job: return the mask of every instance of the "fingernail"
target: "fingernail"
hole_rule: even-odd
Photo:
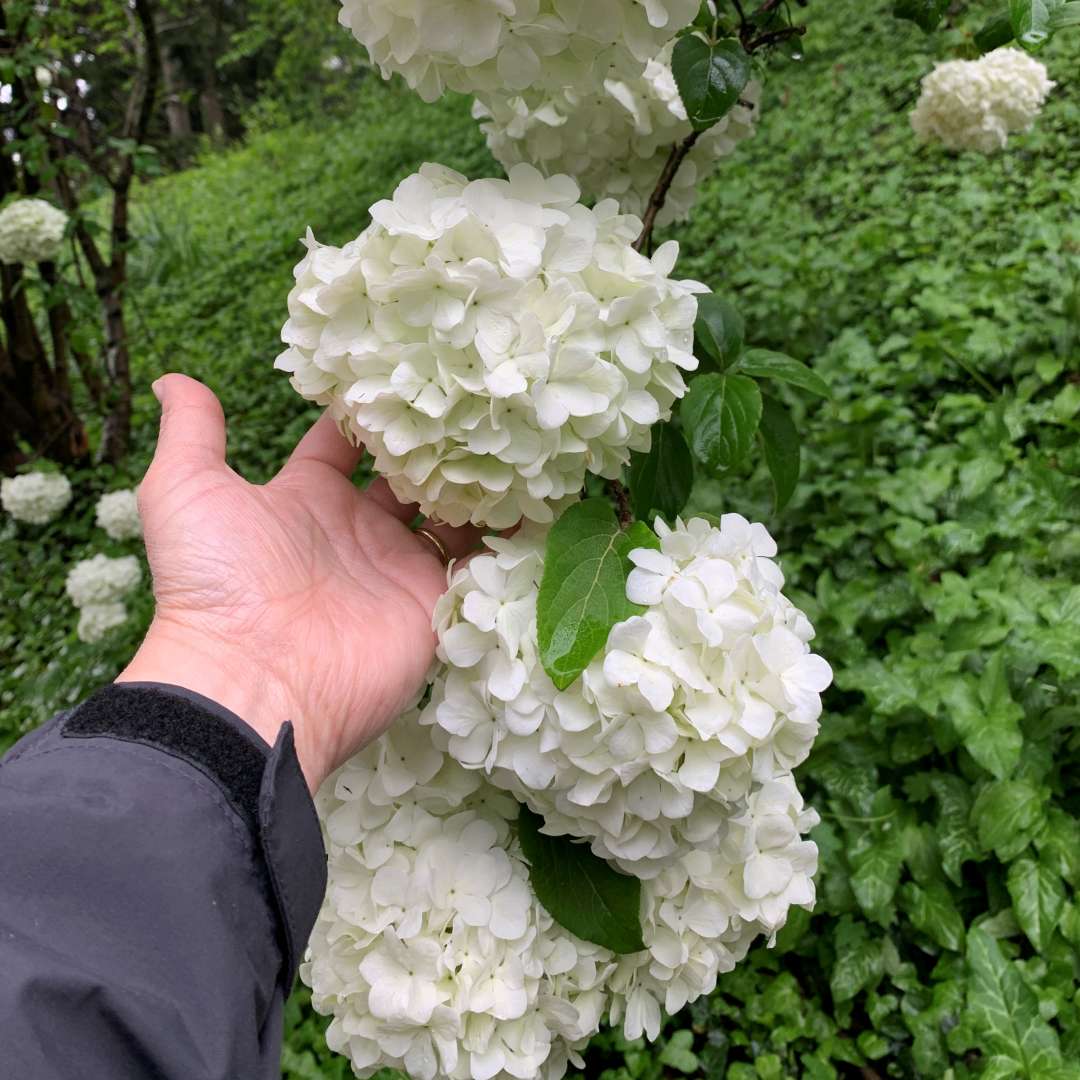
[[[154,395],[161,404],[162,401],[162,391],[161,384],[162,380],[160,378],[151,383],[151,389]]]

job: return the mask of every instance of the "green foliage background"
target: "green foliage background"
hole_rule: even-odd
[[[811,6],[805,60],[771,72],[760,132],[707,183],[692,224],[670,232],[684,244],[681,269],[737,302],[752,342],[805,360],[832,385],[832,403],[787,394],[803,440],[803,478],[788,509],[774,516],[764,466],[697,485],[691,506],[714,513],[737,509],[767,523],[778,539],[793,598],[808,611],[836,675],[818,744],[799,781],[822,816],[818,909],[795,913],[773,950],[761,947],[708,998],[671,1020],[658,1047],[602,1036],[588,1054],[589,1079],[907,1077],[1080,1078],[1080,578],[1080,82],[1080,35],[1062,33],[1043,57],[1059,84],[1035,130],[994,159],[917,148],[906,122],[920,76],[962,38],[958,28],[929,35],[854,0]],[[430,105],[368,79],[349,118],[276,130],[140,191],[132,321],[137,339],[136,456],[126,477],[96,471],[75,478],[79,499],[67,516],[43,530],[0,523],[0,747],[113,676],[134,649],[152,606],[144,591],[130,626],[101,647],[78,644],[62,581],[69,561],[98,550],[121,554],[91,522],[95,493],[136,480],[152,451],[156,409],[148,384],[161,371],[178,368],[209,382],[226,405],[233,464],[252,480],[267,479],[313,416],[271,366],[299,236],[309,223],[321,240],[342,243],[364,226],[367,207],[428,158],[478,176],[495,170],[461,98]],[[288,1006],[284,1075],[295,1080],[349,1076],[345,1061],[330,1058],[302,992]],[[956,23],[971,28],[994,5],[975,4]]]

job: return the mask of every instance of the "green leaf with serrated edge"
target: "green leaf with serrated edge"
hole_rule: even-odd
[[[1016,966],[1003,955],[997,941],[976,927],[968,933],[967,954],[969,976],[967,1012],[981,1048],[988,1057],[1001,1056],[1011,1061],[1017,1076],[1034,1076],[1041,1070],[1061,1065],[1061,1056],[1057,1035],[1041,1017],[1036,996],[1024,982]]]
[[[980,53],[985,53],[1006,45],[1014,39],[1015,35],[1009,15],[1006,13],[993,19],[982,27],[974,36],[974,42]]]
[[[698,311],[694,329],[695,343],[695,355],[704,368],[714,368],[722,373],[738,360],[744,345],[745,329],[743,318],[729,301],[713,293],[707,293],[698,297]]]
[[[949,7],[951,0],[897,0],[894,6],[893,13],[896,17],[915,22],[920,28],[929,33],[937,28]]]
[[[722,119],[736,104],[751,75],[751,62],[741,44],[736,39],[728,39],[712,44],[695,35],[688,35],[678,41],[672,53],[672,71],[690,122],[695,130],[704,131]]]
[[[815,372],[804,363],[784,354],[763,349],[753,348],[744,352],[737,366],[739,372],[759,378],[766,378],[786,383],[808,391],[825,398],[831,397],[831,393],[827,383]]]
[[[1031,858],[1021,858],[1010,864],[1007,880],[1007,885],[1018,923],[1036,950],[1041,952],[1047,949],[1054,934],[1066,901],[1064,882],[1055,870]]]
[[[651,449],[646,453],[632,452],[629,473],[629,485],[634,516],[649,523],[658,512],[670,521],[679,514],[689,499],[693,483],[694,472],[693,459],[682,433],[670,422],[660,422],[651,429]]]
[[[530,880],[537,898],[552,917],[567,930],[583,939],[605,947],[618,954],[636,953],[644,949],[640,920],[641,884],[637,878],[622,874],[592,853],[587,843],[575,842],[568,837],[553,837],[542,834],[543,818],[522,805],[518,820],[518,838],[530,871]]]
[[[1009,861],[1017,856],[1029,843],[1035,830],[1042,820],[1043,813],[1041,793],[1026,780],[1006,780],[989,783],[979,794],[972,808],[972,819],[977,831],[979,840],[985,850],[993,850],[1002,861]]]
[[[680,413],[694,456],[713,472],[729,468],[744,459],[751,449],[762,413],[762,397],[756,383],[747,376],[709,373],[695,378],[682,404]]]
[[[965,934],[964,921],[953,900],[949,889],[941,882],[932,882],[923,887],[913,882],[906,882],[900,891],[901,907],[911,920],[912,924],[943,948],[960,953],[964,946]]]
[[[801,449],[797,430],[786,407],[776,399],[763,394],[762,413],[759,430],[766,462],[773,480],[774,490],[774,511],[779,512],[789,501],[797,485],[801,467]]]
[[[628,553],[637,547],[658,547],[659,541],[648,527],[639,521],[622,531],[609,504],[604,498],[592,498],[571,506],[553,525],[547,537],[544,570],[537,601],[537,626],[541,663],[558,689],[568,688],[604,646],[612,626],[644,610],[626,598],[626,580],[632,567]]]

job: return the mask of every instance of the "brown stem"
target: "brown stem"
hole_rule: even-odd
[[[59,376],[62,369],[66,381],[66,353],[69,348],[83,382],[95,405],[101,407],[104,401],[104,389],[100,375],[91,356],[74,345],[67,330],[74,321],[70,307],[66,299],[56,299],[48,309],[50,332],[53,343],[54,363]],[[52,291],[59,285],[59,279],[54,262],[38,264],[43,278]]]
[[[612,480],[608,482],[608,490],[615,504],[616,513],[620,525],[624,528],[630,524],[634,519],[628,490],[620,480]]]
[[[758,49],[767,47],[793,37],[800,37],[806,34],[807,26],[791,26],[764,33],[746,43],[744,47],[747,53],[752,53]]]
[[[668,192],[683,162],[696,143],[702,132],[694,130],[681,142],[673,146],[654,190],[651,196],[642,220],[643,227],[641,233],[633,246],[638,252],[645,251],[650,243],[657,216],[664,206]]]

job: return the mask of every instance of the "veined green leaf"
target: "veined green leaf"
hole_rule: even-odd
[[[651,447],[648,453],[634,452],[631,456],[629,484],[634,515],[641,521],[650,522],[654,514],[659,513],[670,520],[678,515],[690,497],[694,475],[693,459],[682,433],[669,421],[655,424],[651,432]]]
[[[928,33],[936,29],[947,11],[951,0],[897,0],[894,6],[893,13],[896,17],[913,21]]]
[[[738,364],[738,370],[743,373],[760,378],[767,378],[795,386],[825,398],[829,398],[831,393],[827,383],[815,372],[804,363],[784,354],[764,349],[753,348],[746,351],[742,356]]]
[[[689,119],[695,130],[704,131],[722,119],[736,104],[751,75],[751,62],[741,44],[736,39],[728,39],[712,44],[695,35],[687,35],[678,40],[672,55],[672,71]]]
[[[738,360],[744,345],[745,329],[743,318],[729,301],[713,293],[706,293],[698,297],[698,309],[694,332],[695,336],[695,355],[704,368],[711,367],[723,372]]]
[[[694,455],[712,471],[721,471],[739,463],[750,451],[761,417],[763,405],[760,391],[753,380],[743,375],[707,373],[693,380],[689,392],[682,402],[681,415]]]
[[[797,485],[801,468],[801,451],[798,433],[789,412],[783,404],[771,396],[763,395],[763,409],[759,429],[765,457],[774,485],[774,510],[778,512],[788,503]]]
[[[628,554],[636,547],[658,547],[658,540],[648,527],[639,521],[622,531],[608,501],[595,497],[571,506],[553,525],[547,537],[544,572],[537,600],[537,630],[542,665],[559,690],[570,686],[604,645],[613,625],[643,610],[626,598],[626,579],[632,567]]]
[[[644,947],[640,922],[641,884],[637,878],[622,874],[592,853],[587,843],[574,841],[565,836],[555,837],[542,834],[543,818],[522,805],[518,821],[518,835],[524,855],[530,866],[530,879],[537,897],[551,916],[563,927],[579,937],[621,954],[640,952]]]
[[[1032,858],[1021,858],[1010,864],[1007,881],[1008,889],[1019,924],[1035,949],[1040,952],[1048,948],[1065,905],[1066,895],[1063,881],[1056,870]]]

